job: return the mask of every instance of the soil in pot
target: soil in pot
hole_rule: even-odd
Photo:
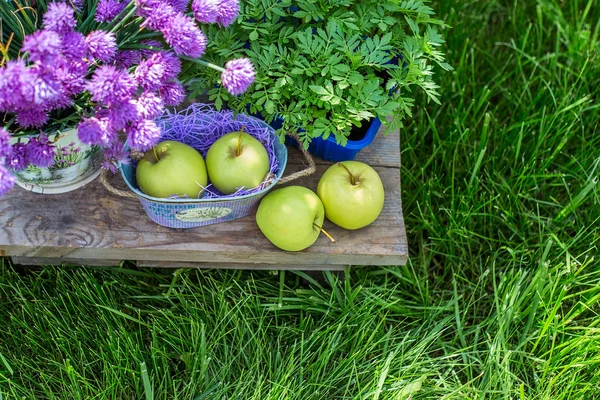
[[[370,121],[362,121],[362,126],[358,127],[359,126],[353,126],[349,135],[348,138],[349,141],[359,141],[363,139],[365,137],[370,125]]]

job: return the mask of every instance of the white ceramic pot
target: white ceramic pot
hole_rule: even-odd
[[[55,145],[56,151],[54,164],[47,168],[43,168],[31,165],[24,170],[13,172],[17,179],[17,184],[24,189],[37,193],[52,194],[66,193],[82,187],[95,179],[100,175],[103,158],[103,152],[99,147],[86,145],[79,141],[76,128],[59,133]],[[49,135],[49,140],[55,140],[56,133]],[[21,142],[25,142],[29,139],[25,138]]]

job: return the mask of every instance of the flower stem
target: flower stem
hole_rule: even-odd
[[[10,128],[16,119],[16,116],[13,116],[9,121],[5,123],[4,129],[7,130],[9,129],[7,128]]]
[[[180,60],[181,59],[193,62],[213,69],[222,73],[225,72],[225,69],[221,67],[211,63],[204,61],[200,59],[197,59],[185,56],[180,56]]]
[[[130,11],[118,22],[110,31],[111,33],[115,33],[121,26],[127,22],[129,18],[133,16],[133,15],[137,9],[137,8],[134,1],[131,1],[127,6],[122,12],[120,15],[124,13],[127,8],[131,6],[132,7]],[[118,20],[118,15],[116,19],[114,20]]]

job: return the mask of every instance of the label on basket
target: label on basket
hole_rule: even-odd
[[[225,217],[231,213],[232,209],[224,207],[203,207],[177,212],[175,215],[177,219],[186,222],[203,222]]]

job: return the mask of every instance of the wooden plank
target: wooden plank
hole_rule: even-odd
[[[378,133],[376,138],[372,144],[359,152],[356,158],[356,161],[364,162],[370,165],[393,167],[400,168],[401,161],[400,154],[399,133],[398,131],[390,132],[386,134],[387,126],[382,125]]]
[[[228,263],[208,263],[174,262],[165,262],[141,261],[136,264],[141,267],[160,268],[196,268],[209,269],[213,268],[220,269],[237,269],[260,270],[292,270],[315,271],[331,270],[332,271],[341,271],[345,270],[345,266],[341,265],[309,265],[297,264],[293,265],[279,264],[246,264],[240,263],[236,264]]]
[[[386,135],[386,126],[382,125],[373,143],[369,146],[359,152],[355,160],[363,162],[373,166],[390,167],[400,168],[400,155],[399,132],[391,132]],[[289,164],[304,163],[303,157],[300,152],[295,149],[289,149]],[[327,165],[332,163],[323,160],[320,158],[315,158],[315,163],[320,164]]]
[[[40,195],[16,189],[0,201],[0,255],[33,259],[55,261],[69,259],[81,264],[99,263],[115,265],[122,260],[135,260],[145,262],[190,263],[209,263],[220,266],[246,264],[248,269],[268,268],[279,266],[334,269],[348,265],[402,265],[406,263],[408,251],[401,204],[399,169],[383,156],[372,162],[362,159],[376,168],[382,179],[386,193],[384,209],[377,221],[370,226],[357,231],[346,231],[326,221],[325,227],[336,239],[338,243],[332,244],[322,235],[312,247],[300,253],[283,252],[273,246],[258,230],[253,215],[235,221],[187,230],[168,229],[154,224],[145,214],[138,200],[112,196],[96,181],[77,191],[60,195]],[[318,179],[330,164],[320,161],[316,174],[293,182],[316,190]],[[381,152],[399,147],[398,134],[377,137],[374,146],[379,146]],[[298,150],[290,150],[289,172],[302,168],[302,159]],[[118,187],[124,187],[121,177],[116,175],[111,181]]]
[[[65,257],[63,258],[31,257],[12,257],[11,262],[18,265],[43,266],[77,265],[82,266],[115,266],[116,262],[114,260],[98,259],[74,258]]]

